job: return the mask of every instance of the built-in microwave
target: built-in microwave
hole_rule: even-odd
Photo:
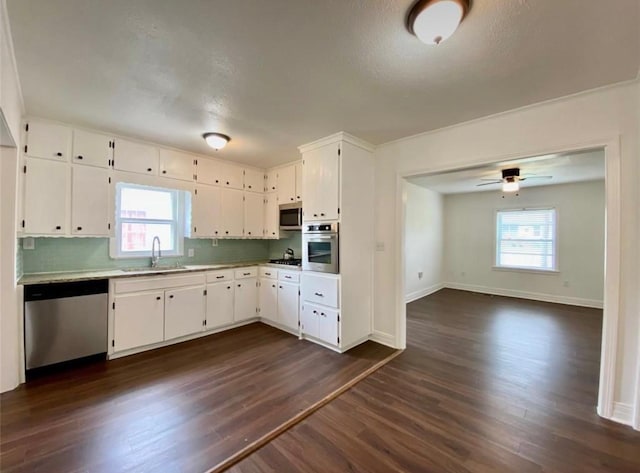
[[[279,226],[281,230],[300,230],[302,227],[302,205],[299,201],[298,203],[282,204],[279,207]]]
[[[303,255],[302,262],[302,267],[303,271],[313,271],[339,274],[339,235],[337,222],[315,222],[312,224],[308,223],[304,225],[302,236],[302,251]]]

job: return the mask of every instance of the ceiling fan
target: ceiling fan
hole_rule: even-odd
[[[553,176],[539,176],[532,174],[527,174],[520,177],[520,168],[508,168],[501,171],[502,175],[502,179],[480,179],[483,181],[490,181],[478,184],[476,186],[484,186],[489,185],[502,184],[502,188],[503,192],[517,192],[519,189],[519,182],[529,179],[551,179]]]

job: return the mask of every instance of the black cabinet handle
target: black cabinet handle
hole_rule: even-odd
[[[152,168],[147,168],[147,171],[150,172],[152,171]]]
[[[301,198],[298,194],[297,199],[301,199]]]
[[[217,179],[216,178],[215,183],[219,183],[219,180]]]
[[[313,310],[313,314],[317,314],[317,311],[315,310]]]
[[[80,227],[79,225],[77,228],[77,231],[81,231],[82,229],[81,225]]]
[[[216,276],[216,279],[224,279],[224,276],[222,275],[220,276]]]
[[[172,299],[174,298],[174,295],[170,295],[169,298]]]
[[[58,152],[57,151],[56,156],[61,157],[64,155],[60,152]]]
[[[295,201],[294,200],[293,196],[292,198],[290,198],[291,201]]]
[[[325,313],[321,313],[320,315],[324,317],[325,315],[326,317]]]
[[[271,273],[267,272],[265,272],[265,275],[270,276],[271,276]]]
[[[225,231],[225,234],[229,234],[229,231]]]
[[[274,284],[271,286],[274,288],[277,286]]]
[[[83,156],[82,155],[78,155],[77,158],[79,160],[83,160]]]
[[[218,231],[213,232],[217,235],[218,233]]]
[[[253,187],[250,185],[247,187],[250,189]]]
[[[315,292],[315,295],[319,297],[323,297],[325,296],[321,293]]]
[[[162,297],[158,296],[157,295],[156,300],[161,300],[161,298]]]
[[[323,213],[320,214],[321,216],[325,216],[325,214]]]
[[[252,274],[250,273],[243,273],[244,276],[249,276]]]
[[[287,275],[283,276],[287,279],[292,279],[292,277]]]
[[[164,170],[163,169],[162,174],[166,174],[167,172],[168,171]]]
[[[313,214],[314,218],[315,217],[319,216],[317,214]]]
[[[61,230],[61,226],[56,226],[55,229],[57,230]]]
[[[231,289],[231,286],[228,286],[227,289]]]
[[[226,183],[228,186],[230,184],[228,180]]]
[[[249,230],[248,234],[251,235],[251,232]]]
[[[281,286],[278,287],[281,289],[283,289],[283,287]]]
[[[241,287],[241,284],[238,284],[237,287]]]

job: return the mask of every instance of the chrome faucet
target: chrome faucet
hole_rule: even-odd
[[[158,236],[154,236],[152,244],[151,257],[151,267],[153,268],[157,267],[160,259],[162,255],[161,254],[161,247],[160,240]],[[155,250],[155,246],[157,240],[158,248],[158,252],[156,257]]]

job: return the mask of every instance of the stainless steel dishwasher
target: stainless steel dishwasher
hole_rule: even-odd
[[[24,336],[25,340],[25,361],[27,372],[34,369],[107,352],[108,302],[108,280],[95,280],[64,283],[57,283],[30,285],[25,286]]]

